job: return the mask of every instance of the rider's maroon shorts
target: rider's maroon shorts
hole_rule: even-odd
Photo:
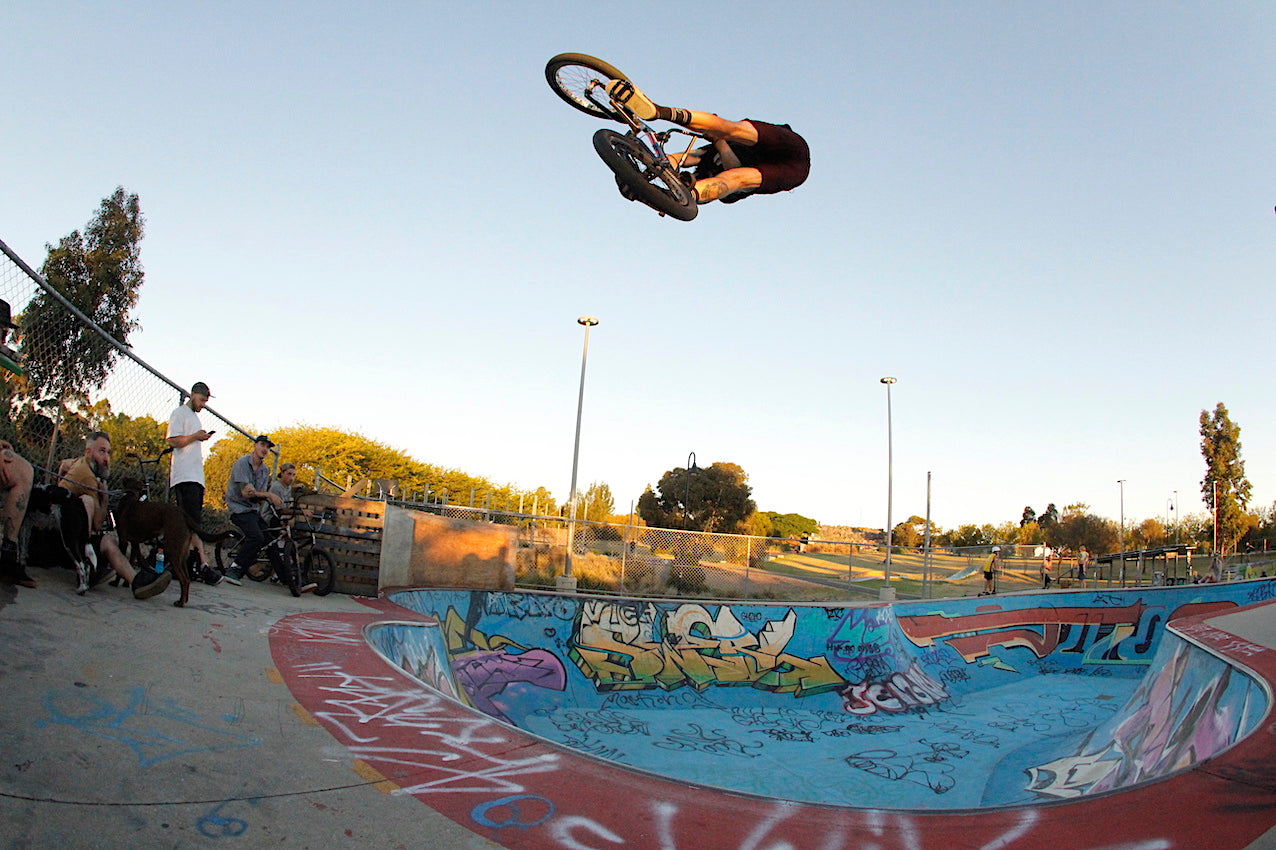
[[[770,194],[790,190],[802,184],[808,178],[810,166],[810,156],[808,143],[787,125],[777,125],[745,118],[758,132],[758,142],[754,145],[740,148],[742,164],[757,168],[762,174],[762,183],[756,194]]]

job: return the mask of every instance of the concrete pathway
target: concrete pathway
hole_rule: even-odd
[[[76,597],[71,572],[36,570],[39,590],[0,585],[0,833],[0,846],[11,848],[94,847],[333,847],[490,848],[494,845],[410,797],[396,794],[298,706],[275,670],[268,644],[269,628],[283,617],[307,611],[356,613],[365,607],[347,596],[293,598],[277,585],[192,586],[190,608],[175,609],[176,587],[147,602],[135,601],[125,589],[102,586]]]

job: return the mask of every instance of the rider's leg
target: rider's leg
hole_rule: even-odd
[[[756,128],[748,121],[728,121],[713,113],[657,105],[628,80],[613,80],[607,84],[607,90],[615,101],[624,105],[640,118],[648,121],[657,119],[679,124],[707,136],[712,140],[723,139],[747,145],[755,144],[758,139]]]
[[[695,183],[695,190],[698,203],[708,203],[739,190],[757,189],[762,183],[762,174],[757,168],[742,167],[724,171],[714,176],[699,180]]]
[[[712,113],[690,110],[676,110],[686,113],[686,120],[669,119],[704,135],[711,140],[721,139],[747,146],[755,145],[758,140],[758,133],[756,128],[749,120],[731,121]]]

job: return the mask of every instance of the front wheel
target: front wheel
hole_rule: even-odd
[[[316,583],[316,587],[313,592],[317,596],[325,596],[331,592],[335,583],[335,562],[330,553],[323,549],[312,548],[307,554],[304,563],[305,581]]]
[[[220,572],[225,573],[232,564],[243,539],[242,533],[237,530],[230,530],[226,537],[216,543],[215,548],[215,561]]]
[[[583,54],[565,53],[554,57],[546,64],[545,75],[548,83],[558,96],[574,107],[594,117],[619,121],[624,121],[610,106],[610,100],[602,87],[611,79],[629,79],[613,66],[594,57]],[[597,103],[586,95],[592,93]]]
[[[596,152],[618,179],[628,185],[638,199],[657,210],[680,220],[689,221],[696,217],[698,208],[692,188],[682,182],[677,171],[665,159],[659,159],[636,138],[607,129],[600,129],[593,135],[593,142]]]

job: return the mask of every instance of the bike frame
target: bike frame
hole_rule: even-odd
[[[674,166],[665,149],[665,144],[675,135],[685,135],[690,138],[683,155],[689,154],[696,145],[697,140],[708,141],[707,137],[687,129],[676,127],[661,131],[657,131],[607,94],[603,85],[595,79],[584,92],[585,97],[600,109],[614,113],[630,128],[629,134],[644,144],[654,156],[665,161],[676,171],[680,170]],[[594,94],[600,90],[606,98],[606,103],[601,102]]]

